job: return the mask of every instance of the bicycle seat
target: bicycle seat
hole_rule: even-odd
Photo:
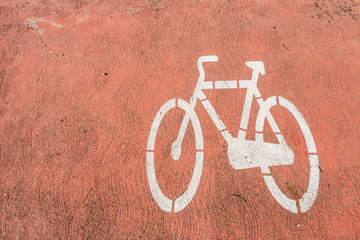
[[[264,64],[262,61],[248,61],[244,64],[255,71],[261,73],[263,75],[265,75],[265,71]]]

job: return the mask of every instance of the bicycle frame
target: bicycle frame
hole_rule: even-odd
[[[190,102],[190,107],[195,108],[198,99],[200,100],[212,120],[228,144],[233,138],[222,121],[214,108],[202,90],[215,89],[229,89],[246,88],[247,90],[238,134],[237,138],[245,139],[246,131],[248,126],[249,118],[253,99],[254,97],[261,108],[263,102],[264,102],[257,87],[258,78],[260,73],[264,76],[265,72],[264,67],[262,62],[247,62],[247,65],[254,70],[253,71],[251,80],[236,80],[214,81],[205,81],[205,73],[202,64],[205,62],[217,62],[218,60],[217,56],[205,56],[198,59],[198,67],[200,75]],[[184,136],[185,130],[189,121],[188,116],[185,116],[181,125],[177,141],[181,141]],[[270,114],[267,118],[274,133],[280,133],[280,131],[272,116]],[[278,138],[279,142],[283,140]]]
[[[263,62],[246,62],[247,66],[253,69],[252,78],[247,80],[205,81],[205,74],[202,63],[219,61],[217,56],[203,56],[198,59],[198,67],[200,75],[193,94],[189,103],[182,99],[174,98],[167,101],[156,114],[149,135],[146,157],[146,168],[150,190],[155,200],[161,209],[167,212],[178,212],[185,208],[193,198],[199,185],[203,165],[204,153],[203,137],[200,122],[194,109],[198,100],[202,103],[217,128],[228,144],[228,159],[233,169],[246,169],[260,167],[266,184],[272,195],[283,208],[295,213],[304,213],[313,205],[317,195],[319,184],[319,163],[315,143],[309,127],[299,110],[288,100],[280,96],[273,96],[263,100],[257,86],[259,74],[265,75]],[[155,143],[158,130],[164,116],[173,108],[179,108],[186,112],[180,127],[178,135],[172,146],[171,153],[173,160],[179,160],[181,153],[181,145],[190,120],[193,126],[196,152],[194,171],[186,191],[180,196],[174,200],[168,198],[162,191],[157,180],[155,168]],[[295,119],[300,128],[306,142],[308,158],[310,165],[309,184],[306,192],[298,199],[289,198],[278,186],[270,171],[270,166],[291,165],[294,161],[294,152],[286,143],[270,111],[275,104],[289,111]],[[246,95],[237,137],[232,136],[203,92],[204,89],[235,89],[238,88],[246,88]],[[253,98],[255,98],[260,107],[256,121],[255,140],[245,140]],[[263,136],[265,118],[268,121],[279,143],[265,142]]]
[[[264,66],[262,62],[246,62],[247,66],[253,69],[251,80],[231,80],[209,81],[205,81],[205,72],[203,66],[203,62],[218,62],[218,56],[203,56],[198,59],[198,67],[200,75],[193,94],[190,101],[190,107],[194,109],[199,99],[217,128],[229,146],[234,142],[238,145],[245,146],[252,151],[246,154],[257,155],[255,159],[262,159],[259,156],[268,154],[268,152],[272,152],[272,156],[283,156],[279,161],[278,157],[272,162],[266,162],[266,159],[261,162],[251,161],[251,163],[242,164],[240,163],[233,163],[238,160],[230,160],[232,166],[236,169],[243,169],[255,167],[261,167],[264,172],[268,172],[268,166],[277,165],[288,165],[293,163],[293,153],[286,143],[273,117],[269,111],[266,117],[280,144],[274,144],[245,140],[253,98],[255,98],[261,109],[264,102],[258,89],[257,85],[259,74],[265,75]],[[238,87],[247,89],[237,138],[232,136],[207,98],[203,90],[214,89],[237,89]],[[189,121],[189,116],[186,114],[182,122],[177,139],[174,142],[172,146],[172,155],[175,160],[179,159],[181,152],[181,146]],[[246,158],[244,151],[231,154],[237,156],[242,155]],[[257,139],[262,139],[262,133],[255,133]],[[281,145],[282,149],[276,147]],[[261,153],[260,148],[263,149]]]

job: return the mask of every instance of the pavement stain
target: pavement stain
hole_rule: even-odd
[[[343,18],[344,17],[348,18],[349,17],[353,20],[358,20],[360,16],[360,12],[358,11],[360,3],[356,3],[354,0],[346,1],[331,1],[333,0],[322,1],[316,0],[316,1],[312,3],[315,8],[315,13],[310,17],[314,18],[316,17],[317,19],[326,21],[329,23],[336,21],[341,17]]]
[[[287,191],[291,194],[293,199],[301,199],[301,196],[300,196],[296,187],[294,184],[290,182],[286,182],[286,187]]]

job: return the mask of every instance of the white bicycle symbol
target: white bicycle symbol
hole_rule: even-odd
[[[228,145],[228,156],[231,166],[235,169],[244,169],[260,167],[266,184],[272,195],[283,208],[295,213],[303,213],[310,209],[317,196],[319,185],[319,176],[318,157],[314,140],[309,127],[299,110],[288,100],[282,97],[271,96],[264,102],[257,87],[257,83],[259,74],[265,75],[264,63],[260,61],[245,62],[253,71],[251,80],[205,81],[205,74],[203,66],[203,62],[218,62],[217,55],[199,57],[197,64],[200,74],[196,87],[189,103],[181,99],[171,99],[164,104],[157,113],[151,127],[147,145],[146,166],[148,181],[153,198],[162,210],[168,212],[179,212],[188,205],[194,196],[199,184],[202,172],[204,153],[203,138],[200,123],[194,109],[199,99]],[[193,124],[196,147],[196,162],[190,182],[186,191],[174,201],[165,196],[159,186],[156,176],[154,161],[155,141],[160,123],[168,111],[177,107],[185,111],[185,115],[180,128],[177,138],[172,145],[171,153],[173,160],[180,159],[182,143],[189,121]],[[287,144],[269,109],[278,104],[287,109],[294,117],[299,125],[306,142],[308,158],[310,165],[309,183],[306,191],[298,201],[299,211],[297,205],[297,201],[286,196],[280,189],[272,176],[269,168],[270,166],[291,165],[294,161],[294,154],[292,150]],[[247,90],[241,119],[239,132],[237,138],[231,135],[202,90],[207,89],[235,89],[237,88],[246,88]],[[253,97],[260,106],[256,121],[255,132],[255,141],[245,139]],[[263,137],[264,121],[266,117],[279,143],[270,143],[264,142]]]

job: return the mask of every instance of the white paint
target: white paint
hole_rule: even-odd
[[[156,115],[150,130],[147,147],[146,162],[146,168],[150,190],[156,202],[163,211],[170,212],[172,211],[172,207],[173,201],[164,194],[160,188],[156,178],[154,154],[156,138],[161,121],[168,111],[176,107],[176,102],[178,103],[177,106],[185,111],[186,115],[191,122],[193,126],[195,138],[196,155],[194,171],[187,189],[183,194],[174,201],[174,212],[180,211],[188,205],[194,196],[199,184],[201,176],[203,164],[203,138],[200,123],[194,110],[188,103],[181,99],[171,99],[162,106]]]
[[[245,99],[243,110],[240,122],[240,129],[247,130],[251,108],[253,97],[253,88],[251,87],[249,87],[246,94]],[[246,137],[244,136],[240,136],[242,137]],[[239,135],[238,138],[240,138],[240,137]]]
[[[315,143],[313,138],[309,127],[304,118],[300,112],[291,102],[286,99],[282,97],[279,97],[279,104],[284,107],[288,109],[292,114],[298,122],[298,123],[300,126],[304,135],[307,144],[308,152],[311,153],[317,153]]]
[[[190,99],[190,106],[193,110],[195,108],[197,101],[200,97],[204,99],[205,95],[201,89],[203,83],[205,79],[205,72],[202,66],[203,62],[216,62],[218,61],[218,57],[214,55],[210,56],[203,56],[199,57],[197,65],[200,74],[199,79],[196,85],[193,95]],[[185,114],[183,121],[180,128],[178,136],[174,143],[172,144],[172,148],[171,153],[174,159],[175,160],[179,159],[181,152],[181,147],[184,135],[189,121],[189,117],[188,114]]]
[[[212,120],[219,131],[222,131],[227,128],[226,127],[224,123],[221,120],[219,116],[216,112],[214,108],[211,104],[209,100],[206,100],[201,102]]]
[[[149,152],[149,150],[146,154],[146,167],[148,180],[151,192],[155,200],[159,206],[162,210],[167,212],[171,212],[172,208],[172,200],[166,197],[161,190],[159,186],[156,178],[155,169],[154,156],[154,152]]]
[[[227,130],[222,131],[221,133],[224,138],[226,142],[229,142],[233,139],[229,131]]]
[[[311,155],[309,156],[310,166],[310,178],[308,187],[307,191],[299,201],[300,208],[301,212],[305,212],[310,209],[311,205],[312,206],[316,199],[319,187],[319,177],[320,179],[319,172],[319,167],[318,156],[316,155]]]
[[[37,22],[42,22],[47,23],[53,26],[54,27],[62,28],[63,26],[62,24],[58,24],[51,21],[47,20],[43,18],[30,18],[26,19],[26,21],[27,23],[29,28],[32,28],[37,29],[38,27]]]
[[[203,85],[202,89],[213,89],[213,87],[214,89],[213,84],[214,86],[213,81],[206,81],[208,82],[204,82]]]
[[[229,80],[225,81],[215,81],[215,88],[218,89],[236,89],[237,87],[237,81],[235,80]]]
[[[39,28],[38,23],[40,22],[49,24],[54,27],[61,28],[62,28],[65,26],[69,26],[78,25],[83,22],[89,17],[89,13],[86,9],[82,9],[80,13],[76,13],[72,14],[73,16],[77,17],[77,20],[74,22],[66,24],[65,25],[53,22],[41,17],[36,17],[38,18],[33,17],[25,19],[25,23],[26,23],[28,28],[37,29]],[[39,29],[39,34],[43,34],[44,30],[43,29]]]
[[[172,99],[168,101],[160,108],[153,122],[149,135],[147,147],[147,150],[154,150],[155,148],[155,140],[156,136],[160,123],[165,115],[168,111],[176,106],[176,99]]]
[[[277,104],[276,97],[277,96],[273,96],[269,98],[264,102],[263,100],[258,101],[258,102],[260,106],[260,110],[259,110],[257,118],[260,121],[256,121],[256,125],[255,127],[257,132],[263,132],[261,131],[256,129],[262,129],[262,127],[260,127],[264,125],[264,121],[266,117],[267,119],[267,120],[273,132],[278,133],[280,133],[280,130],[270,112],[269,109]],[[262,135],[258,135],[259,139],[256,140],[262,142],[263,142],[263,140]],[[278,137],[278,139],[280,143],[280,139]]]
[[[259,74],[265,75],[265,70],[264,65],[262,61],[248,61],[244,64],[253,70],[253,77],[256,77],[257,78]]]
[[[174,211],[175,213],[180,211],[186,207],[190,202],[194,196],[199,185],[203,166],[203,160],[204,152],[200,151],[196,151],[196,159],[195,166],[191,180],[187,190],[184,192],[185,193],[175,200],[174,205]]]
[[[239,88],[250,88],[252,85],[252,81],[250,80],[239,80]]]
[[[36,18],[29,18],[25,20],[27,24],[27,26],[28,28],[37,29],[38,27],[37,23],[35,19]]]
[[[138,8],[133,8],[128,10],[130,12],[140,13],[138,12],[140,12]]]
[[[319,185],[319,178],[318,159],[317,155],[309,155],[316,153],[316,147],[310,130],[305,120],[297,108],[288,100],[282,97],[278,97],[280,106],[284,107],[292,114],[299,125],[305,139],[307,146],[309,156],[310,166],[309,184],[306,192],[299,201],[300,209],[300,213],[306,212],[312,206],[316,199]],[[279,188],[271,175],[264,175],[265,182],[274,198],[286,209],[292,212],[297,213],[296,201],[286,196]],[[262,105],[256,120],[256,132],[263,132],[265,118],[270,122],[274,124],[270,124],[274,132],[280,131],[272,117],[269,109],[277,104],[276,97],[274,96],[267,99]],[[276,136],[280,143],[286,143],[281,133],[277,133]],[[263,134],[256,134],[256,142],[263,142]],[[264,174],[270,174],[270,170],[266,168]],[[269,118],[273,119],[270,121]]]
[[[297,108],[289,101],[282,97],[271,97],[264,101],[257,87],[259,74],[265,75],[264,63],[259,61],[246,62],[247,66],[253,69],[251,80],[235,80],[205,81],[205,72],[202,65],[206,62],[218,62],[218,56],[200,56],[197,64],[200,75],[189,104],[181,99],[171,99],[160,108],[154,120],[150,130],[147,148],[147,172],[151,193],[161,209],[168,212],[172,212],[172,203],[174,203],[174,212],[180,211],[186,207],[193,198],[199,185],[203,164],[203,138],[200,123],[194,110],[198,99],[200,101],[228,145],[228,156],[231,166],[235,169],[246,169],[259,167],[264,175],[265,182],[272,195],[282,207],[294,213],[298,212],[297,204],[295,200],[288,197],[282,192],[271,175],[270,166],[291,165],[294,161],[294,153],[288,145],[270,111],[272,107],[278,104],[286,109],[293,115],[300,127],[306,141],[310,164],[310,173],[308,189],[299,201],[300,212],[306,212],[312,206],[316,199],[319,185],[318,157],[316,151],[315,143],[310,130],[305,120]],[[179,107],[185,111],[185,115],[180,127],[178,135],[171,148],[171,153],[174,160],[178,160],[181,155],[181,146],[190,120],[192,123],[195,135],[196,152],[195,167],[187,190],[179,197],[173,201],[163,194],[157,182],[154,164],[154,155],[156,135],[160,124],[165,114],[174,107]],[[231,135],[203,91],[205,89],[234,89],[237,88],[246,88],[247,90],[237,138]],[[245,139],[252,104],[254,97],[260,108],[256,121],[256,128],[255,141]],[[279,143],[270,143],[264,142],[263,133],[265,118],[266,118]]]
[[[264,142],[256,141],[251,141],[237,138],[233,138],[228,146],[228,155],[229,161],[231,165],[234,169],[245,169],[257,167],[264,167],[286,165],[291,165],[294,161],[294,154],[290,147],[285,144],[276,144]]]
[[[81,12],[77,13],[74,13],[73,15],[74,17],[78,17],[75,23],[77,25],[78,25],[83,22],[88,18],[90,14],[88,10],[84,9],[81,9]]]

